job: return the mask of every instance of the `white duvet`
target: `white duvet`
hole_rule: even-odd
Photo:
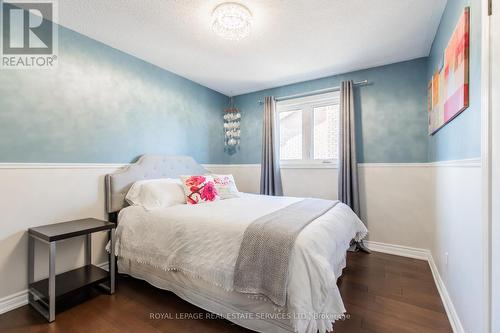
[[[260,217],[285,207],[301,199],[288,197],[275,197],[245,194],[241,197],[196,205],[178,205],[166,208],[147,211],[138,206],[127,207],[120,212],[118,226],[116,232],[116,255],[123,258],[149,264],[167,270],[178,270],[229,291],[233,291],[233,277],[235,265],[244,232],[250,223]],[[365,237],[367,229],[347,205],[339,203],[329,211],[308,225],[298,236],[291,255],[287,291],[287,302],[285,311],[290,315],[290,323],[296,332],[323,332],[332,330],[332,320],[346,312],[336,284],[343,267],[334,267],[341,265],[351,239],[359,240]]]

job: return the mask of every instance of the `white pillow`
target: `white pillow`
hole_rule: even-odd
[[[234,198],[240,197],[240,193],[237,188],[232,174],[224,175],[212,174],[213,180],[214,178],[215,187],[221,199],[225,199]]]
[[[125,199],[131,205],[141,206],[148,210],[159,208],[164,208],[180,204],[185,204],[186,202],[182,186],[180,180],[176,179],[167,178],[165,179],[156,179],[140,181],[134,183],[128,192]]]

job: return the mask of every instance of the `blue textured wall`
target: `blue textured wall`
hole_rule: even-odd
[[[443,54],[448,42],[465,7],[470,6],[471,23],[470,46],[470,106],[458,116],[435,134],[429,138],[429,161],[451,160],[469,158],[475,158],[481,156],[481,117],[480,113],[481,95],[481,12],[480,0],[448,0],[447,5],[442,17],[441,22],[432,47],[429,58],[427,76],[427,82],[443,62]]]
[[[222,150],[222,110],[229,100],[226,96],[67,29],[59,26],[59,67],[52,70],[2,70],[0,74],[0,162],[129,162],[144,153],[188,154],[203,163],[221,162],[213,159],[216,150]]]
[[[368,79],[369,85],[356,88],[356,105],[358,158],[360,162],[427,162],[427,140],[426,87],[427,57],[415,60],[314,80],[256,92],[235,97],[235,103],[242,113],[241,150],[232,156],[219,151],[215,160],[221,160],[227,163],[259,163],[261,158],[261,149],[262,117],[263,107],[257,103],[266,96],[280,96],[310,91],[339,85],[342,80],[351,79],[355,81]]]
[[[65,28],[59,27],[59,67],[54,70],[3,70],[0,76],[0,162],[129,162],[144,153],[187,154],[193,156],[202,163],[260,163],[261,146],[262,106],[257,101],[269,95],[280,96],[340,85],[341,80],[370,80],[370,85],[356,88],[358,158],[360,162],[419,162],[476,157],[480,156],[480,19],[479,0],[449,0],[429,57],[275,88],[234,97],[236,104],[243,113],[241,150],[232,156],[223,151],[221,110],[229,103],[226,96]],[[427,82],[441,61],[443,50],[465,5],[471,5],[471,106],[432,137],[427,137],[426,92]]]

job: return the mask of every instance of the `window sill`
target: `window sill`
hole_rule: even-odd
[[[336,162],[327,163],[319,162],[280,162],[280,169],[338,169],[338,163]]]

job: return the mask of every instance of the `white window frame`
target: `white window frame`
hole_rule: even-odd
[[[279,112],[285,112],[302,110],[302,159],[298,160],[280,160],[280,166],[283,168],[338,168],[338,159],[314,159],[314,132],[313,128],[314,120],[314,108],[333,104],[340,105],[340,91],[321,94],[285,100],[277,102],[276,107],[276,128],[278,149],[280,146],[280,121]]]

